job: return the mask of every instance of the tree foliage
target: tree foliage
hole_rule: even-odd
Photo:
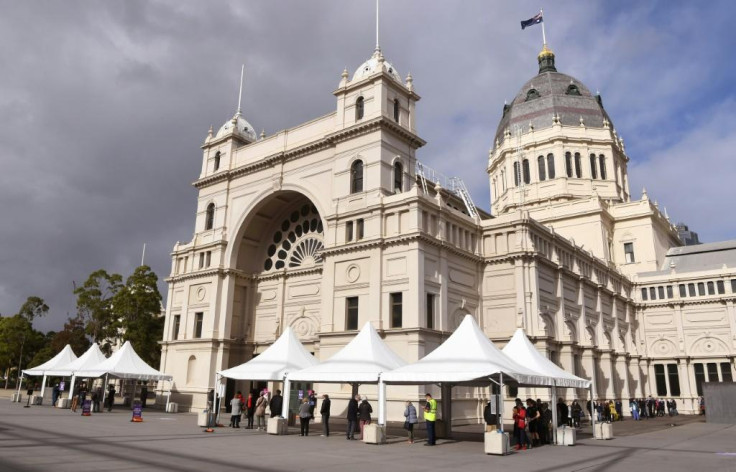
[[[44,335],[34,330],[29,320],[19,314],[11,317],[4,317],[0,318],[0,369],[8,374],[6,378],[6,387],[11,372],[15,371],[13,377],[18,375],[17,369],[19,365],[21,370],[29,367],[30,362],[36,353],[43,345]]]
[[[128,277],[124,286],[118,291],[113,299],[113,311],[121,329],[122,339],[130,342],[135,350],[144,361],[157,368],[160,362],[161,347],[158,343],[162,338],[163,334],[164,319],[161,315],[162,307],[161,303],[162,299],[157,286],[158,276],[146,265],[136,268],[133,274]]]
[[[75,288],[74,292],[77,297],[78,316],[85,327],[86,334],[90,336],[94,342],[99,343],[102,351],[109,355],[112,347],[111,342],[118,336],[121,326],[113,311],[113,299],[123,286],[120,274],[109,274],[104,270],[100,269],[92,273],[82,285]]]
[[[48,313],[49,309],[44,300],[36,296],[29,296],[20,309],[18,314],[26,319],[32,324],[35,318],[44,316]]]

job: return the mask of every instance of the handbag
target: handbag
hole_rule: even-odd
[[[411,424],[408,420],[404,422],[404,429],[409,430],[411,429]]]

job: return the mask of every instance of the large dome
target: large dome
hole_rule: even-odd
[[[507,129],[515,136],[517,126],[526,132],[531,122],[535,130],[552,127],[557,118],[562,125],[579,126],[581,120],[586,127],[603,128],[605,122],[609,123],[611,128],[610,119],[604,109],[599,95],[594,96],[583,83],[571,76],[557,72],[554,63],[554,55],[551,50],[545,48],[538,57],[540,69],[539,74],[524,84],[510,105],[505,105],[502,118],[496,132],[495,140],[502,143]]]
[[[379,71],[381,67],[387,73],[400,83],[402,82],[401,77],[393,66],[387,61],[386,62],[380,50],[377,48],[371,57],[357,68],[352,78],[352,81],[360,80],[374,74]]]
[[[257,138],[256,134],[252,126],[242,117],[240,113],[237,113],[234,117],[221,126],[216,135],[216,139],[230,133],[235,125],[235,134],[251,142],[255,142]]]

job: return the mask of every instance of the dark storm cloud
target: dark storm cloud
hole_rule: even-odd
[[[0,20],[0,112],[4,119],[0,131],[0,314],[14,314],[27,295],[39,295],[49,303],[53,314],[36,325],[45,329],[58,328],[74,306],[71,288],[98,267],[127,274],[140,262],[142,244],[147,243],[146,260],[163,279],[170,271],[169,254],[175,242],[192,239],[197,194],[190,184],[200,174],[202,142],[211,124],[216,129],[235,113],[240,64],[246,64],[243,112],[256,129],[270,134],[333,111],[333,94],[345,66],[352,71],[373,52],[375,4],[371,1],[263,1],[39,2],[3,2]],[[703,133],[701,126],[734,126],[736,117],[731,108],[717,107],[718,121],[701,119],[716,107],[713,96],[733,93],[721,85],[733,78],[732,66],[719,66],[719,51],[734,35],[709,12],[693,15],[689,5],[669,2],[642,7],[635,2],[610,12],[605,2],[557,2],[544,13],[549,36],[560,69],[603,91],[606,105],[636,164],[656,168],[681,140],[693,149],[700,136],[707,136],[713,152],[725,152],[729,137],[717,132]],[[438,2],[402,0],[382,3],[381,46],[403,78],[411,71],[419,95],[417,122],[420,135],[430,143],[418,152],[421,160],[447,174],[457,172],[467,181],[477,205],[488,209],[488,185],[484,170],[504,99],[511,99],[523,83],[535,73],[541,33],[537,26],[521,33],[518,21],[536,13],[536,2]],[[687,219],[690,208],[676,206],[677,195],[665,181],[646,185],[674,215]],[[707,182],[710,175],[696,168],[686,176],[673,167],[669,179],[690,179],[702,192],[722,198]],[[696,232],[727,237],[715,222],[702,221]],[[733,10],[729,3],[711,6],[713,11]],[[705,73],[712,90],[699,87]],[[682,16],[686,29],[673,24]]]

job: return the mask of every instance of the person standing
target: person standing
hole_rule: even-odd
[[[634,421],[639,421],[638,405],[635,399],[630,399],[630,407],[631,415]]]
[[[371,423],[371,413],[373,412],[372,407],[367,400],[367,396],[362,396],[361,399],[362,400],[358,410],[359,414],[359,421],[360,425],[361,439],[364,439],[364,426]]]
[[[271,418],[281,416],[282,412],[283,402],[283,398],[281,394],[281,390],[276,390],[275,394],[272,398],[269,404],[270,414]]]
[[[245,402],[245,410],[247,417],[247,425],[246,429],[253,429],[253,418],[255,413],[256,403],[255,399],[253,398],[253,394],[254,393],[250,392]]]
[[[498,416],[495,411],[492,411],[492,406],[491,401],[488,401],[484,408],[484,419],[486,423],[485,432],[492,432],[497,430]]]
[[[329,424],[331,401],[327,394],[323,394],[323,399],[320,410],[321,417],[322,421],[323,435],[325,437],[329,437]]]
[[[259,430],[263,429],[265,431],[266,427],[265,416],[266,408],[268,404],[268,400],[265,391],[261,391],[258,400],[256,401],[255,412],[257,429]]]
[[[60,384],[56,383],[53,388],[52,391],[52,406],[54,406],[55,407],[60,394],[60,390],[59,385]]]
[[[516,450],[526,450],[529,440],[526,431],[526,411],[521,401],[518,398],[514,407],[512,416],[514,421],[514,430],[516,434],[516,444],[514,448]]]
[[[434,446],[436,443],[435,427],[437,407],[437,402],[432,397],[430,393],[426,393],[425,396],[426,401],[424,409],[424,418],[426,423],[427,433],[427,442],[424,446]]]
[[[309,397],[305,397],[303,401],[299,408],[300,428],[300,436],[308,436],[309,430],[309,423],[311,419],[310,406]]]
[[[111,411],[114,404],[114,397],[116,392],[115,388],[113,384],[109,384],[108,389],[107,398],[105,399],[107,408],[107,411],[109,412]]]
[[[540,445],[538,427],[541,422],[541,414],[538,409],[536,403],[532,398],[528,398],[526,402],[527,407],[526,420],[529,435],[529,439],[533,447],[536,447]]]
[[[571,410],[572,422],[572,426],[579,429],[582,415],[583,414],[582,407],[577,400],[573,400],[570,410]]]
[[[235,428],[240,428],[240,422],[242,410],[243,403],[242,402],[242,395],[239,390],[233,398],[230,403],[231,407],[231,418],[230,427]]]
[[[565,402],[560,397],[558,400],[557,406],[558,426],[569,425],[569,418],[568,420],[569,413],[569,409]]]
[[[357,425],[358,419],[358,412],[359,406],[358,401],[360,396],[356,394],[349,402],[347,408],[347,440],[354,440],[354,433]]]
[[[316,405],[317,401],[316,394],[314,390],[310,390],[308,396],[310,408],[310,412],[311,418],[309,419],[314,419],[314,412]]]
[[[147,399],[148,395],[148,392],[147,383],[144,382],[141,388],[140,394],[141,408],[145,408],[146,406]]]
[[[414,441],[413,427],[418,421],[418,417],[416,409],[411,401],[407,401],[404,413],[405,419],[405,426],[408,432],[408,443],[413,445]]]

